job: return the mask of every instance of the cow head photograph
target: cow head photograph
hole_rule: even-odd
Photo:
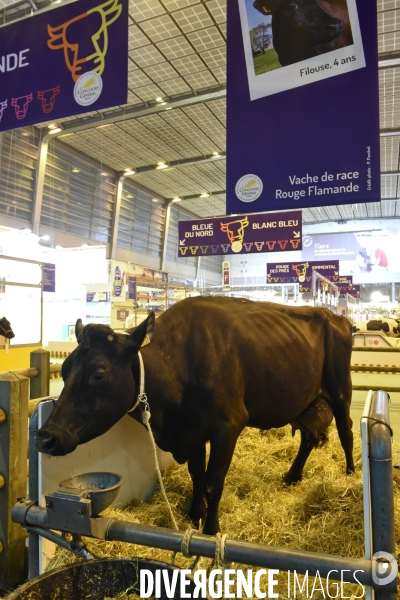
[[[255,74],[258,75],[282,67],[294,64],[353,44],[349,14],[346,0],[245,0]]]

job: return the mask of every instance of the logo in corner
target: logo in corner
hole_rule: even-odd
[[[381,586],[389,584],[396,579],[398,571],[398,566],[395,557],[388,553],[383,551],[379,551],[374,554],[372,560],[372,578],[374,583]]]
[[[87,106],[92,104],[97,101],[101,94],[103,85],[102,79],[100,75],[94,71],[90,71],[80,76],[76,82],[74,88],[74,98],[77,103],[82,106]]]
[[[263,184],[261,178],[256,175],[252,174],[248,174],[241,177],[236,184],[235,188],[235,192],[238,199],[244,202],[252,202],[258,199],[262,192],[263,188]]]

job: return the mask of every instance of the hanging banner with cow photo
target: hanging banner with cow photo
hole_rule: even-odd
[[[302,250],[302,215],[301,211],[287,211],[289,212],[249,215],[245,215],[188,221],[178,221],[178,257],[256,253],[265,252],[274,252]]]
[[[127,103],[128,0],[81,0],[27,18],[0,28],[0,131],[1,131]]]
[[[377,9],[375,0],[233,0],[228,2],[227,133],[227,214],[311,207],[375,201],[380,200],[379,111],[377,53]]]
[[[299,284],[299,291],[303,293],[311,292],[312,288],[312,273],[314,270],[327,279],[336,284],[339,279],[339,261],[305,261],[294,263],[289,262],[273,263],[267,263],[267,284]]]

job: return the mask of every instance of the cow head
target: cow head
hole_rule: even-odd
[[[0,336],[5,338],[6,339],[11,339],[15,337],[15,335],[12,329],[9,321],[4,317],[0,319]]]
[[[299,282],[304,282],[306,278],[307,267],[308,268],[309,267],[309,263],[308,262],[296,265],[292,265],[292,269],[295,271],[297,276],[299,280]]]
[[[57,87],[42,91],[38,91],[37,98],[41,101],[42,109],[44,113],[48,113],[52,111],[54,107],[55,102],[55,98],[60,92],[60,86],[58,85]]]
[[[84,328],[79,320],[76,326],[78,346],[65,360],[62,366],[62,375],[64,382],[64,387],[55,408],[42,428],[37,432],[36,445],[39,451],[55,456],[69,454],[80,444],[90,441],[109,430],[132,406],[137,394],[136,385],[133,374],[138,368],[138,352],[146,336],[153,337],[155,318],[152,311],[145,321],[128,334],[116,333],[108,326],[91,323]]]
[[[264,15],[272,15],[272,22],[273,44],[282,66],[286,66],[318,55],[323,52],[322,46],[331,42],[342,33],[342,22],[338,19],[327,14],[319,5],[317,0],[255,0],[253,6]]]
[[[20,120],[25,118],[27,113],[29,103],[33,100],[33,96],[31,92],[30,94],[16,98],[12,98],[11,104],[15,109],[16,118]]]
[[[117,0],[107,0],[107,1],[64,23],[55,27],[48,26],[49,39],[47,43],[48,47],[54,50],[63,49],[65,62],[75,82],[83,74],[92,70],[100,75],[104,72],[106,54],[108,47],[108,33],[107,28],[121,15],[122,7]]]
[[[220,223],[220,227],[222,232],[226,232],[228,238],[232,246],[232,249],[234,252],[241,251],[244,237],[244,228],[248,226],[249,224],[248,216],[231,222],[226,223]]]

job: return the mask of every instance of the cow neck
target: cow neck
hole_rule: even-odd
[[[136,400],[133,405],[127,412],[127,414],[131,413],[132,412],[136,409],[140,402],[140,400],[144,394],[145,386],[145,372],[143,360],[142,356],[140,351],[138,352],[139,364],[139,393]]]

